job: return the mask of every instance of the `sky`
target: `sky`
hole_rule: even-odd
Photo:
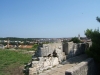
[[[60,38],[73,37],[78,36],[79,33],[81,37],[85,37],[84,32],[87,28],[90,29],[95,29],[99,27],[100,27],[100,23],[98,22],[97,22],[96,18],[97,16],[100,17],[100,0],[0,0],[0,37],[12,37],[29,38]]]

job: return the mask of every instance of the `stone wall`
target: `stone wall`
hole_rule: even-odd
[[[51,56],[54,51],[55,49],[57,53],[59,58],[62,58],[59,60],[62,60],[65,56],[65,54],[67,58],[70,58],[84,53],[86,49],[86,43],[78,43],[68,42],[63,44],[62,42],[58,43],[55,43],[43,44],[43,47],[39,47],[39,48],[36,53],[36,54],[38,57],[49,56],[47,55],[51,54]],[[88,43],[89,46],[87,47],[90,47],[91,43]],[[64,56],[64,57],[63,58],[63,56]]]
[[[39,47],[39,48],[36,53],[36,56],[39,57],[44,57],[49,55],[50,53],[52,57],[53,55],[54,49],[56,51],[58,59],[59,59],[59,63],[60,62],[64,60],[66,60],[66,56],[64,51],[63,53],[63,49],[61,41],[60,43],[55,43],[43,44],[43,47]]]
[[[32,61],[31,66],[31,68],[29,68],[29,75],[32,75],[40,73],[46,70],[58,65],[59,63],[59,61],[57,57],[39,57],[38,59],[40,60],[36,61]]]
[[[53,53],[54,50],[58,49],[62,50],[62,43],[51,43],[47,44],[43,44],[43,47],[39,47],[38,52],[37,53],[38,57],[48,56],[48,55]]]
[[[94,62],[92,58],[88,58],[87,60],[82,62],[75,66],[67,70],[66,69],[65,75],[96,75],[96,67]]]
[[[68,43],[64,43],[63,46],[63,50],[67,56],[67,58],[70,58],[81,54],[85,52],[86,45],[83,43],[78,43],[78,44],[71,42],[66,42]]]

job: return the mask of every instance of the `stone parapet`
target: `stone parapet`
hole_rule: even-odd
[[[67,70],[66,69],[65,75],[96,75],[96,71],[95,67],[96,67],[93,59],[92,58],[88,58],[88,59],[84,61],[73,67]]]

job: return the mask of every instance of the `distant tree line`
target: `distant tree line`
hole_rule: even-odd
[[[36,42],[38,38],[21,38],[11,37],[7,37],[5,38],[0,38],[1,41],[0,44],[7,45],[7,42],[3,42],[5,39],[6,41],[9,40],[10,41],[9,44],[12,45],[33,45],[35,43],[29,43],[32,42]],[[19,41],[20,41],[20,42],[19,43]]]
[[[39,38],[21,38],[11,37],[8,37],[4,38],[0,38],[0,40],[8,40],[9,39],[11,41],[27,41],[25,40],[30,41],[34,41],[38,39]]]

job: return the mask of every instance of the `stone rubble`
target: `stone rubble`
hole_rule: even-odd
[[[43,44],[43,46],[38,48],[37,52],[35,54],[32,58],[32,59],[29,69],[29,75],[36,75],[41,73],[41,74],[47,70],[49,71],[49,69],[53,69],[54,67],[58,66],[62,63],[63,64],[69,64],[67,60],[66,59],[67,57],[70,61],[69,57],[70,58],[74,57],[85,52],[86,46],[86,45],[81,43],[77,44],[72,42],[68,42],[64,44],[61,42],[59,43],[55,43]],[[70,59],[73,61],[77,61],[74,59],[74,60]],[[79,57],[78,61],[80,59]],[[58,74],[53,74],[55,75],[56,75]],[[52,74],[48,74],[51,75],[52,75]]]

